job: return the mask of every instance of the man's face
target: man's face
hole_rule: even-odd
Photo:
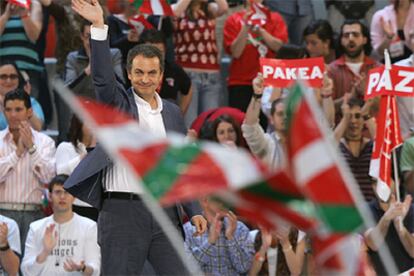
[[[323,57],[329,54],[329,41],[323,41],[315,34],[311,34],[306,36],[305,37],[306,49],[310,57]]]
[[[8,100],[6,103],[4,112],[8,123],[9,127],[11,130],[20,128],[19,127],[21,122],[29,120],[33,113],[31,108],[27,108],[24,104],[24,101],[15,99],[17,100]]]
[[[86,53],[87,53],[88,57],[90,56],[90,26],[84,26],[83,31],[81,35],[81,37],[82,43]]]
[[[358,24],[353,24],[349,25],[344,25],[341,40],[341,44],[343,47],[345,51],[345,55],[351,58],[355,58],[360,56],[364,49],[364,46],[367,42],[367,38],[363,36],[361,28],[362,27]]]
[[[64,190],[63,185],[62,185],[57,184],[53,186],[53,190],[50,194],[50,198],[52,203],[53,211],[56,213],[61,213],[66,212],[72,210],[72,205],[74,201],[74,197],[66,191]]]
[[[270,117],[271,121],[271,123],[276,131],[279,132],[284,132],[286,128],[285,115],[285,107],[284,103],[281,102],[276,105],[274,114]]]
[[[162,80],[163,75],[160,68],[160,60],[156,57],[151,58],[147,58],[141,55],[137,55],[133,60],[130,73],[128,71],[128,77],[135,91],[139,95],[143,98],[153,96],[156,90],[159,86]]]
[[[345,138],[351,140],[357,140],[361,138],[364,124],[364,121],[361,112],[361,107],[357,106],[353,106],[355,107],[350,108],[350,119],[349,123],[345,132]]]
[[[14,66],[8,64],[0,67],[0,94],[4,96],[7,93],[17,88],[19,83],[18,74]]]

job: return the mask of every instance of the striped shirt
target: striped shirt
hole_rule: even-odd
[[[48,136],[32,129],[33,141],[37,149],[31,156],[27,151],[19,158],[16,153],[17,147],[13,140],[13,137],[8,128],[4,130],[0,131],[0,203],[20,203],[41,204],[42,184],[48,183],[55,175],[55,142]]]
[[[22,21],[20,17],[12,16],[6,23],[5,28],[0,38],[0,59],[7,59],[14,60],[16,64],[20,70],[27,70],[42,71],[43,69],[39,62],[39,56],[36,50],[36,47],[34,43],[30,41],[26,34]]]
[[[373,191],[372,184],[373,180],[369,174],[369,170],[371,158],[373,147],[373,142],[369,141],[360,152],[359,156],[354,156],[344,143],[342,140],[339,145],[341,153],[342,153],[349,166],[351,171],[354,176],[365,199],[368,202],[375,198],[374,189]]]

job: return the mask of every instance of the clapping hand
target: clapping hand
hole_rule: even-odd
[[[50,253],[56,245],[57,243],[58,235],[56,231],[55,230],[55,224],[52,224],[47,227],[46,227],[43,240],[43,249],[45,253],[50,254]]]

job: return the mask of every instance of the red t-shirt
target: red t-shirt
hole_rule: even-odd
[[[239,58],[232,58],[232,62],[229,69],[228,85],[251,85],[252,81],[256,76],[260,69],[259,60],[260,56],[256,46],[255,46],[248,40],[242,54]],[[243,16],[247,11],[242,11],[233,14],[227,18],[224,28],[224,48],[227,53],[231,55],[230,47],[231,45],[238,35],[242,27]],[[276,12],[271,12],[271,17],[263,27],[266,31],[274,37],[279,39],[286,43],[288,40],[288,36],[287,27],[281,15]],[[268,48],[268,51],[266,55],[267,58],[275,58],[275,53]],[[256,37],[254,33],[250,33],[253,37],[263,43],[264,43],[262,37]]]
[[[174,32],[174,36],[176,60],[177,64],[181,65],[184,69],[201,69],[218,71],[219,67],[218,54],[216,42],[215,27],[215,20],[205,17],[201,17],[193,21],[186,18],[179,18],[176,32]]]

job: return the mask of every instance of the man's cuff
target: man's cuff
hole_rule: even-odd
[[[103,30],[102,28],[93,27],[95,26],[91,25],[91,39],[99,41],[104,41],[107,39],[108,33],[108,25],[104,25],[104,26]]]

